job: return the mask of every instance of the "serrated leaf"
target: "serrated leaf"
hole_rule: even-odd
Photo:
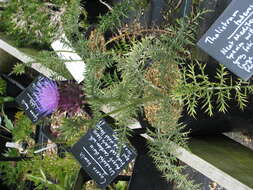
[[[44,180],[46,180],[46,178],[45,174],[41,168],[40,167],[40,172]]]
[[[0,95],[3,95],[5,93],[6,89],[6,83],[1,77],[0,80]]]
[[[2,110],[2,115],[4,119],[3,122],[4,120],[5,126],[5,127],[11,131],[14,129],[14,126],[12,122],[4,112],[3,107],[2,105],[2,109],[1,112]]]

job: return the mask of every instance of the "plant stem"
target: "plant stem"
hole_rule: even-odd
[[[105,2],[101,0],[99,0],[101,4],[105,5],[111,12],[113,10],[111,6]]]
[[[233,86],[219,87],[210,87],[205,89],[210,90],[219,90],[230,89],[234,89],[249,88],[253,88],[253,86],[243,86],[235,85],[237,86]]]
[[[143,33],[152,33],[167,34],[172,34],[172,31],[157,29],[140,29],[142,30],[138,30],[133,32],[127,32],[119,35],[112,38],[108,41],[105,44],[105,46],[115,41],[117,41],[123,38],[126,38],[128,36],[135,36],[139,35]]]
[[[134,102],[127,105],[121,107],[108,113],[107,114],[107,115],[111,115],[116,114],[127,109],[131,107],[135,107],[141,104],[152,101],[164,98],[160,96],[159,97],[157,96],[153,97],[155,96],[151,97],[143,98],[139,98],[135,100],[134,101]]]
[[[15,100],[13,97],[0,97],[0,104],[3,103],[7,102],[11,102]]]

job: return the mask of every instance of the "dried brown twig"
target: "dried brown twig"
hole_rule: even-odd
[[[115,41],[117,41],[121,39],[125,38],[129,36],[136,36],[140,35],[144,33],[153,33],[166,34],[170,34],[171,36],[172,32],[172,31],[157,29],[141,29],[139,30],[138,30],[130,32],[120,33],[122,34],[113,37],[105,43],[105,46]]]

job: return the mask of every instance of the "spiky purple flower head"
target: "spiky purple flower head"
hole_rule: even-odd
[[[47,78],[42,79],[44,80],[38,81],[37,85],[36,83],[35,93],[35,97],[38,104],[38,111],[41,115],[45,116],[50,114],[54,112],[57,108],[59,103],[59,93],[58,88],[56,82],[53,81]]]

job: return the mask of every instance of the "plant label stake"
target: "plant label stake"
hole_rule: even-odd
[[[207,53],[218,61],[223,64],[231,71],[238,76],[247,81],[253,74],[253,0],[244,0],[240,1],[236,0],[233,0],[223,13],[215,22],[210,28],[202,37],[199,41],[197,45]]]
[[[95,180],[99,188],[104,188],[112,182],[119,174],[136,156],[136,152],[129,146],[123,145],[121,151],[119,147],[119,142],[115,132],[112,129],[105,121],[106,120],[101,120],[96,126],[96,128],[91,130],[84,136],[71,148],[71,152],[91,178]]]
[[[55,41],[51,44],[51,47],[55,50],[57,55],[62,59],[65,61],[65,65],[74,78],[78,83],[82,82],[84,80],[85,64],[82,60],[82,58],[67,44],[70,44],[65,35],[62,35],[61,38]]]
[[[34,154],[37,154],[47,150],[52,149],[58,146],[55,144],[51,144],[47,146],[47,147],[39,149],[39,150],[34,151]]]
[[[27,153],[27,150],[24,149],[22,145],[22,144],[17,143],[13,142],[6,142],[6,145],[4,145],[8,148],[13,148],[18,150],[20,152],[18,153],[25,154]]]
[[[59,94],[57,84],[53,81],[43,76],[39,76],[16,98],[16,102],[22,107],[26,114],[31,120],[33,123],[37,122],[40,118],[44,117],[50,114],[56,110],[59,102]]]

